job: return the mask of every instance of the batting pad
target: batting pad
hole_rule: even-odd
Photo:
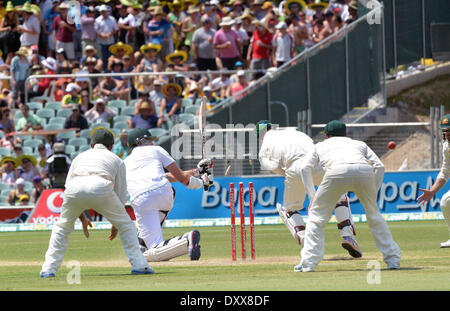
[[[150,262],[168,261],[169,260],[183,255],[188,254],[188,239],[184,236],[178,236],[162,242],[156,246],[152,248],[146,250],[143,254],[149,263]]]

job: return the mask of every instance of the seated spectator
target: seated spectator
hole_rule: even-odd
[[[192,100],[193,103],[195,103],[197,99],[202,97],[203,93],[201,87],[196,82],[192,81],[184,92],[183,91],[184,98]]]
[[[10,109],[7,107],[5,107],[0,110],[0,129],[6,134],[10,133],[15,131],[15,126],[14,121],[11,117],[10,119]]]
[[[32,203],[35,204],[37,203],[42,193],[47,187],[42,183],[42,179],[41,176],[38,175],[34,177],[32,181],[33,183],[33,188],[31,197],[32,199]]]
[[[112,150],[113,153],[123,160],[124,159],[131,153],[131,149],[128,145],[127,141],[128,137],[128,132],[125,128],[119,133],[119,138],[115,143]]]
[[[189,69],[188,65],[184,63],[188,60],[188,55],[185,51],[177,50],[172,53],[167,55],[165,59],[169,65],[167,66],[175,71],[188,71]]]
[[[29,201],[30,199],[29,195],[25,194],[24,194],[20,196],[19,201],[19,205],[23,206],[27,206],[29,205]]]
[[[89,128],[89,125],[87,120],[80,112],[80,108],[78,104],[73,104],[72,107],[72,115],[68,116],[65,122],[64,127],[65,129],[76,128],[77,136],[78,137],[80,133],[81,130]]]
[[[138,72],[161,72],[163,68],[163,64],[161,60],[157,56],[161,49],[161,45],[157,44],[154,44],[150,42],[150,43],[146,45],[142,45],[140,49],[141,52],[144,56],[137,67]]]
[[[231,81],[228,73],[221,73],[219,77],[216,78],[211,81],[211,87],[214,93],[220,98],[226,98],[227,96],[226,92],[229,87],[231,83]],[[226,71],[226,69],[221,69],[222,72]]]
[[[12,188],[16,181],[16,180],[19,176],[18,170],[16,170],[16,158],[12,156],[3,156],[0,161],[1,173],[2,171],[1,181],[2,183],[10,185]]]
[[[219,103],[219,99],[216,99],[218,98],[214,96],[212,89],[210,86],[205,86],[203,89],[203,93],[206,98],[206,110],[211,111],[209,112],[214,112],[213,108]]]
[[[37,149],[39,155],[37,160],[38,164],[38,168],[40,171],[40,172],[44,169],[47,158],[47,152],[46,148],[44,144],[40,144]]]
[[[87,59],[95,60],[93,64],[93,68],[97,70],[99,72],[101,72],[103,67],[103,63],[101,59],[99,57],[96,49],[91,45],[89,45],[84,48],[85,57],[82,58],[80,63],[84,66],[89,65],[85,62],[89,60]]]
[[[24,195],[28,195],[29,197],[29,193],[25,191],[25,180],[22,178],[18,178],[15,183],[16,187],[16,189],[10,191],[10,192],[6,201],[6,203],[7,203],[13,206],[17,204],[18,203],[21,196]]]
[[[134,114],[135,116],[139,114],[139,111],[142,103],[144,102],[148,102],[149,100],[149,93],[145,92],[139,92],[139,98],[137,102],[135,102],[134,107]],[[156,110],[156,106],[155,104],[155,108]]]
[[[65,146],[63,142],[58,142],[53,145],[53,153],[47,160],[46,166],[45,170],[46,174],[50,181],[51,188],[59,188],[64,189],[65,183],[66,178],[70,168],[71,162],[70,156],[65,153]]]
[[[100,82],[99,87],[99,96],[105,98],[105,100],[109,101],[110,100],[123,99],[127,97],[128,95],[128,91],[129,91],[127,87],[126,81],[122,80],[122,81],[116,79],[110,76],[108,76]]]
[[[98,98],[96,101],[95,106],[88,111],[86,112],[85,116],[88,121],[92,124],[96,124],[100,123],[109,122],[113,119],[116,114],[113,110],[107,107],[106,106],[105,100],[102,98]]]
[[[152,102],[154,103],[156,111],[160,111],[160,108],[161,102],[164,97],[164,96],[161,91],[163,83],[161,80],[157,79],[153,81],[153,90],[149,93],[149,97]]]
[[[243,70],[242,70],[237,73],[237,75],[239,80],[235,83],[231,84],[228,90],[228,97],[235,96],[235,99],[238,100],[242,98],[245,94],[245,93],[238,94],[245,89],[248,85],[247,79]]]
[[[81,89],[77,84],[73,83],[69,83],[66,88],[65,92],[69,94],[66,94],[62,99],[61,104],[62,108],[68,108],[72,107],[72,104],[81,104],[81,98],[79,94],[81,90]]]
[[[11,151],[9,152],[14,152],[14,147],[17,143],[21,142],[20,138],[18,136],[8,135],[10,134],[5,134],[5,136],[0,139],[0,147],[8,148]]]
[[[85,115],[85,113],[89,110],[94,107],[94,102],[93,104],[90,100],[89,92],[88,90],[85,90],[81,91],[81,102],[80,106],[81,114]]]
[[[235,64],[234,70],[238,70],[236,71],[242,70],[244,69],[244,65],[241,61],[237,61]],[[239,80],[237,76],[237,73],[235,73],[230,76],[230,81],[231,83],[235,83]]]
[[[23,155],[23,153],[22,142],[17,142],[19,143],[14,144],[14,150],[13,148],[14,154],[16,158],[22,155]]]
[[[140,105],[139,114],[130,119],[126,120],[130,128],[141,128],[148,129],[158,127],[159,122],[153,102],[144,102]]]
[[[110,46],[109,50],[112,55],[108,58],[107,70],[112,70],[112,65],[117,62],[122,62],[124,56],[127,55],[132,55],[133,53],[133,49],[131,45],[125,44],[123,42],[119,41],[119,42]]]
[[[25,154],[18,157],[17,158],[17,162],[18,166],[19,176],[25,180],[31,182],[34,176],[38,175],[40,174],[39,170],[37,166],[37,161],[36,157],[32,155],[27,155]]]
[[[47,57],[46,59],[42,61],[42,65],[44,66],[45,74],[49,75],[53,75],[56,74],[57,66],[56,61],[55,59],[51,57]],[[50,86],[51,81],[55,80],[55,78],[42,78],[38,84],[38,94],[40,94],[36,96],[41,96]]]
[[[162,99],[159,114],[159,123],[158,127],[162,127],[162,123],[166,123],[167,121],[164,116],[166,115],[169,119],[170,118],[175,124],[177,120],[173,117],[181,114],[182,100],[181,95],[182,89],[178,84],[172,83],[168,83],[162,87],[162,91],[164,98]]]
[[[30,113],[28,105],[24,104],[20,104],[19,107],[23,115],[18,121],[16,127],[16,131],[26,131],[39,130],[43,129],[40,118],[34,114]]]

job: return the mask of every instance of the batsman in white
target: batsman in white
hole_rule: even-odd
[[[305,165],[302,169],[302,175],[306,174],[311,176],[308,180],[309,184],[305,185],[312,203],[309,213],[308,224],[306,228],[304,245],[301,254],[301,263],[294,268],[294,272],[312,272],[324,256],[325,228],[331,216],[333,205],[343,192],[353,191],[362,204],[365,210],[369,228],[373,236],[376,245],[383,255],[383,259],[387,264],[387,269],[398,269],[400,265],[401,253],[400,249],[393,239],[389,229],[377,206],[377,194],[382,182],[384,174],[384,166],[376,154],[363,142],[346,137],[346,124],[336,120],[328,123],[325,128],[325,140],[315,145],[314,149],[306,155]],[[321,165],[325,172],[324,176],[316,192],[312,181],[312,172],[317,165]]]
[[[61,209],[61,215],[59,221],[53,226],[49,246],[45,256],[45,261],[40,272],[40,276],[45,278],[54,277],[62,262],[68,243],[69,234],[73,231],[75,220],[85,209],[94,209],[108,219],[118,230],[125,251],[132,266],[131,274],[150,274],[154,272],[140,250],[135,226],[123,206],[127,202],[126,191],[125,165],[121,159],[111,152],[114,142],[114,136],[112,132],[103,128],[96,128],[91,133],[91,149],[79,154],[72,162],[66,179],[63,203]]]
[[[432,199],[437,192],[445,185],[448,180],[450,176],[450,151],[449,147],[450,133],[450,113],[442,117],[440,127],[442,132],[443,138],[443,161],[441,169],[437,177],[435,182],[432,186],[430,190],[424,189],[420,189],[424,193],[419,196],[417,200],[419,204],[425,204]],[[450,190],[442,196],[440,203],[441,210],[443,214],[445,220],[450,232]],[[440,248],[446,248],[450,247],[450,239],[444,242],[440,243]]]
[[[212,184],[213,177],[211,172],[212,164],[210,160],[205,159],[200,161],[196,169],[183,171],[177,166],[174,159],[161,147],[152,145],[154,138],[148,130],[142,129],[134,129],[129,132],[128,145],[133,151],[124,161],[126,167],[127,187],[130,197],[130,201],[135,213],[141,250],[148,262],[165,261],[187,254],[191,260],[198,260],[201,254],[199,245],[200,233],[196,229],[181,236],[176,237],[163,241],[162,226],[168,214],[173,207],[175,193],[170,182],[180,182],[190,189],[199,189],[203,187],[207,190]],[[200,174],[200,178],[193,176]],[[169,170],[166,174],[164,169]]]
[[[305,183],[304,178],[309,178],[309,175],[303,176],[301,174],[302,167],[305,165],[305,158],[306,154],[314,150],[314,144],[312,139],[307,135],[294,129],[272,129],[272,124],[268,121],[264,120],[257,123],[256,129],[258,138],[260,142],[259,160],[262,169],[273,171],[274,173],[285,176],[285,186],[283,198],[284,206],[277,204],[277,209],[281,218],[288,228],[296,241],[302,246],[305,233],[305,224],[303,219],[299,212],[303,208],[303,204],[306,196]],[[340,199],[335,201],[333,205],[338,227],[341,236],[343,240],[341,245],[348,251],[351,256],[357,258],[363,256],[355,237],[356,234],[352,219],[351,211],[347,195],[343,194]],[[323,175],[323,169],[318,165],[313,169],[312,176],[312,182],[317,185],[321,182]]]

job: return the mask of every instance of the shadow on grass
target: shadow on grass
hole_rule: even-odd
[[[137,274],[125,273],[121,273],[95,274],[86,275],[86,276],[93,277],[106,277],[125,276],[137,277],[148,276],[153,276],[160,275],[173,274],[177,272],[173,271],[165,271],[163,272],[156,272],[152,274]]]

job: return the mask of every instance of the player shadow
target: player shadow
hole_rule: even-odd
[[[172,274],[177,272],[166,271],[164,272],[156,272],[152,274],[145,274],[133,275],[130,273],[122,273],[120,274],[116,273],[100,274],[96,274],[95,276],[101,277],[105,277],[124,276],[131,276],[135,277],[146,276],[153,276],[157,275]],[[93,276],[95,275],[90,275]]]
[[[350,260],[358,260],[357,258],[349,257],[332,257],[330,258],[322,259],[322,261],[340,261],[345,260],[343,261]]]

